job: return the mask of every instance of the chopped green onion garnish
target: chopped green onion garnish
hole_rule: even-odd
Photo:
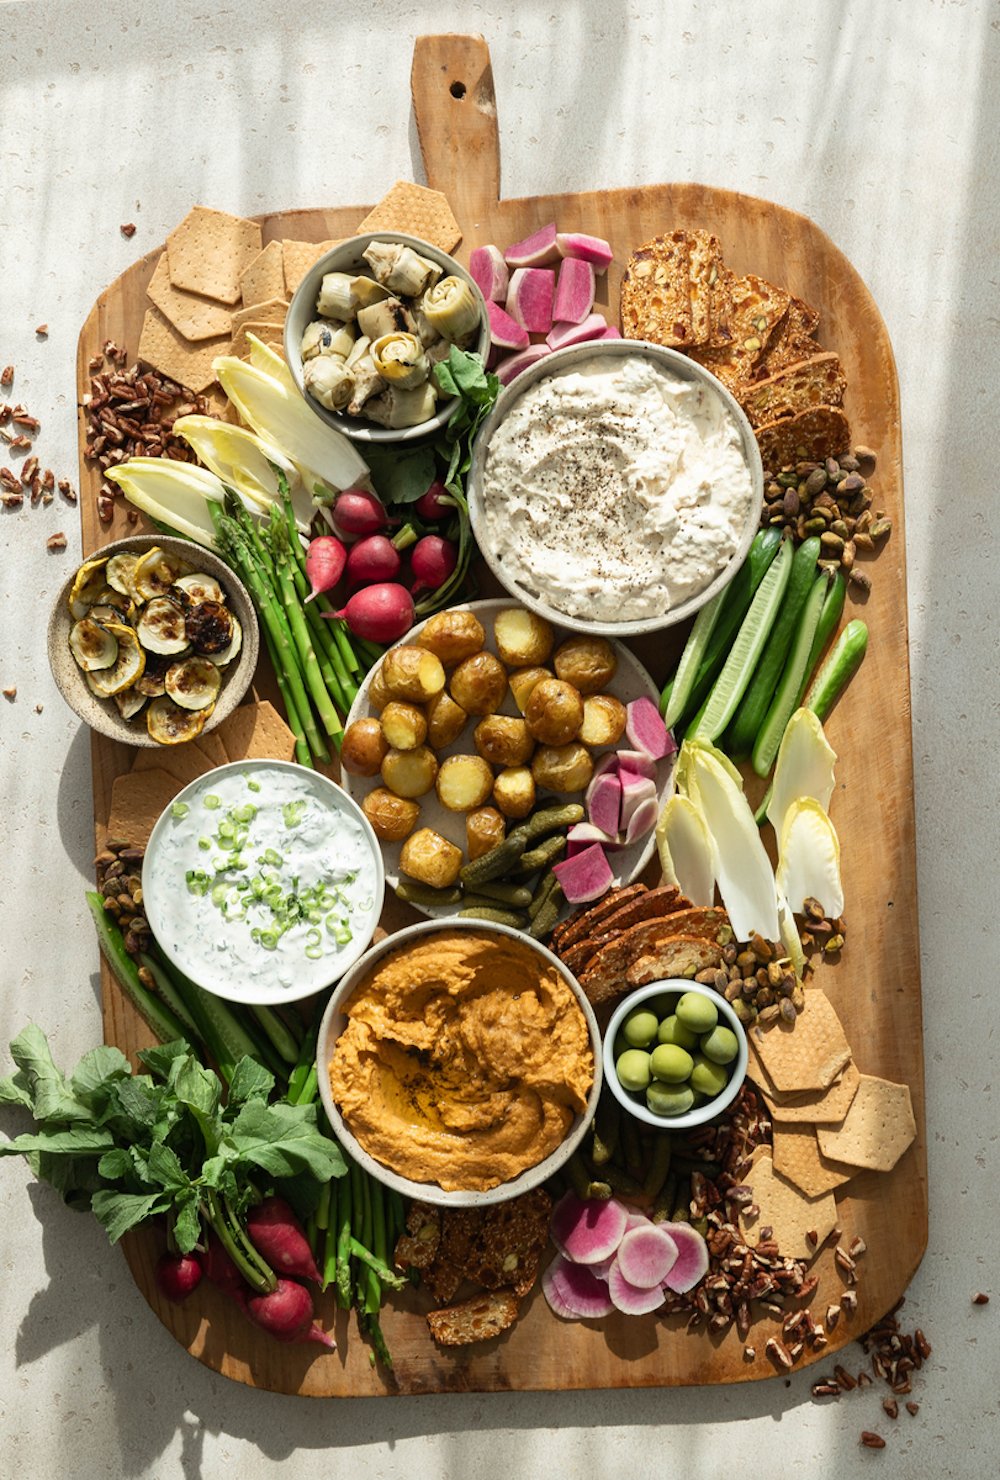
[[[207,810],[215,810],[219,808],[221,804],[220,798],[216,794],[208,793],[203,799],[203,804]]]
[[[179,801],[174,801],[171,805],[171,815],[176,819],[180,820],[186,817],[190,809],[187,803]]]
[[[249,790],[256,793],[261,791],[261,784],[253,779],[247,779],[247,785]]]
[[[307,804],[303,799],[284,804],[282,810],[284,822],[287,828],[292,828],[297,826],[301,820]]]

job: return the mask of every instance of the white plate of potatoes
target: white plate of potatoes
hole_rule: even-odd
[[[637,657],[615,639],[578,634],[554,625],[507,597],[461,604],[417,624],[367,676],[348,717],[341,757],[342,785],[366,813],[382,846],[387,883],[395,890],[400,882],[423,889],[457,889],[459,868],[485,853],[537,808],[583,802],[595,766],[610,751],[633,748],[624,731],[626,704],[644,695],[658,702],[658,690]],[[617,883],[634,881],[654,853],[653,830],[630,845],[606,852]],[[414,908],[433,918],[459,913],[464,902],[424,903],[411,899]],[[674,756],[656,762],[656,787],[662,803],[671,787]]]

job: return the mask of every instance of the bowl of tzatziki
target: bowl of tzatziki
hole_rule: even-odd
[[[200,986],[219,997],[246,1004],[281,1004],[312,995],[331,985],[362,956],[371,941],[383,904],[384,872],[380,847],[366,816],[341,787],[322,774],[286,761],[250,758],[214,769],[186,786],[158,818],[148,842],[142,869],[143,906],[155,939],[172,964]]]

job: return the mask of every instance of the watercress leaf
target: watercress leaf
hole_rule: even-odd
[[[81,1124],[63,1128],[50,1128],[42,1126],[32,1133],[28,1133],[6,1142],[0,1142],[0,1156],[21,1155],[38,1152],[76,1156],[87,1155],[99,1155],[114,1146],[114,1138],[108,1130],[90,1125]]]
[[[10,1044],[11,1056],[25,1077],[23,1081],[29,1089],[33,1114],[38,1121],[77,1121],[92,1119],[90,1109],[73,1095],[64,1076],[54,1063],[45,1035],[35,1024],[29,1024]]]
[[[169,1147],[161,1143],[154,1143],[150,1149],[148,1159],[148,1174],[150,1179],[166,1188],[174,1190],[185,1189],[190,1186],[190,1179],[175,1152]]]
[[[38,1153],[28,1159],[35,1176],[50,1185],[60,1193],[67,1204],[75,1208],[88,1208],[92,1193],[104,1185],[92,1157],[78,1157]]]
[[[133,1136],[151,1129],[158,1117],[162,1095],[147,1076],[135,1076],[112,1084],[107,1106],[102,1117],[103,1124],[115,1123],[124,1135],[131,1131]]]
[[[114,1244],[128,1231],[148,1218],[166,1210],[171,1200],[168,1194],[160,1191],[147,1194],[126,1193],[110,1189],[102,1189],[92,1195],[90,1207],[106,1231],[110,1242]]]
[[[230,1085],[227,1104],[231,1108],[257,1098],[266,1100],[275,1086],[274,1076],[261,1064],[249,1056],[244,1056],[237,1064]]]
[[[447,363],[452,377],[462,396],[480,405],[490,391],[483,361],[477,354],[463,350],[452,344]]]
[[[444,395],[452,397],[460,395],[461,391],[459,384],[453,372],[449,361],[443,360],[434,365],[433,373],[436,383]]]
[[[380,498],[387,504],[406,504],[416,501],[425,493],[435,477],[434,448],[428,444],[402,452],[373,446],[366,447],[365,457],[369,465],[374,486]]]
[[[279,1104],[268,1106],[254,1100],[242,1108],[229,1133],[230,1140],[243,1162],[258,1166],[276,1177],[292,1176],[305,1171],[322,1181],[343,1174],[346,1168],[339,1146],[317,1129],[315,1106],[302,1107]]]
[[[17,1070],[14,1074],[0,1081],[0,1105],[16,1105],[32,1111],[33,1105],[29,1076],[22,1070]]]
[[[166,1044],[158,1045],[140,1051],[138,1057],[155,1078],[168,1081],[173,1063],[191,1053],[190,1045],[182,1038]]]
[[[72,1074],[70,1083],[75,1096],[99,1116],[105,1109],[112,1086],[119,1081],[130,1078],[132,1071],[128,1060],[118,1048],[101,1045],[85,1054]]]
[[[129,1150],[123,1147],[114,1147],[103,1155],[98,1163],[98,1171],[101,1177],[109,1181],[115,1181],[123,1179],[131,1173],[133,1164]]]
[[[199,1194],[193,1189],[188,1192],[179,1194],[175,1200],[174,1207],[175,1212],[174,1235],[179,1250],[183,1253],[190,1253],[199,1241],[202,1231]]]

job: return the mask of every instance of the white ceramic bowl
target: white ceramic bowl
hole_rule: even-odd
[[[316,305],[323,276],[331,272],[370,272],[362,254],[372,241],[402,243],[441,267],[446,275],[455,275],[469,284],[480,307],[480,330],[473,348],[486,360],[490,343],[489,325],[482,294],[466,269],[452,257],[422,239],[401,232],[377,231],[350,238],[337,244],[309,270],[295,291],[285,318],[284,333],[284,353],[296,385],[311,410],[326,424],[358,443],[399,443],[415,441],[440,430],[448,421],[457,404],[456,398],[440,402],[435,416],[415,426],[397,429],[384,428],[370,422],[326,409],[304,389],[301,349],[302,336],[308,324],[318,317]]]
[[[619,666],[608,691],[625,704],[644,695],[658,704],[660,694],[645,668],[628,648],[620,643],[614,644]],[[418,825],[436,830],[464,850],[466,846],[465,815],[444,808],[433,790],[419,799],[421,810]],[[628,847],[608,852],[608,859],[616,878],[626,885],[636,879],[652,856],[655,846],[654,829]],[[497,653],[492,626],[497,613],[512,606],[511,598],[494,598],[457,605],[449,609],[475,612],[486,630],[486,650]],[[341,783],[359,805],[370,792],[383,784],[380,777],[365,778],[343,772]],[[676,759],[675,752],[656,763],[657,797],[661,807],[671,790]],[[370,706],[369,693],[375,668],[365,678],[349,714],[347,724],[376,713]],[[399,861],[402,843],[382,843],[387,882],[393,890],[399,882]],[[475,721],[471,720],[454,744],[437,752],[440,760],[459,754],[475,754],[471,736]],[[462,906],[423,906],[415,904],[411,907],[434,919],[456,914]],[[499,713],[517,717],[519,712],[509,691]],[[547,805],[582,801],[582,796],[551,796],[544,798]],[[413,644],[425,623],[419,623],[397,645]],[[597,757],[614,748],[630,748],[624,735],[618,747],[601,747],[594,752]],[[557,622],[557,643],[570,634],[567,626]]]
[[[557,351],[535,362],[503,390],[477,436],[467,486],[471,527],[485,561],[500,584],[536,613],[577,632],[624,637],[660,630],[686,621],[728,584],[744,561],[759,525],[763,502],[763,470],[757,441],[744,412],[727,388],[706,369],[679,351],[644,341],[608,340],[587,342]],[[508,571],[499,552],[490,546],[483,499],[483,483],[487,454],[494,432],[525,392],[545,378],[570,372],[582,363],[597,358],[611,363],[629,356],[643,357],[680,379],[707,387],[723,404],[736,425],[752,484],[752,499],[738,548],[726,565],[705,588],[658,616],[625,621],[591,620],[565,614],[547,600],[544,593],[527,589]]]
[[[307,997],[327,988],[358,960],[370,943],[381,912],[384,895],[384,873],[379,845],[365,816],[341,787],[324,775],[290,762],[274,759],[247,759],[216,768],[187,785],[157,819],[147,845],[142,872],[144,910],[156,941],[172,964],[210,993],[230,1001],[258,1005],[281,1005]],[[330,862],[337,862],[337,837],[333,829],[337,815],[346,815],[360,825],[372,858],[374,881],[370,907],[354,915],[354,938],[335,956],[326,955],[315,961],[302,956],[296,962],[296,982],[286,987],[277,978],[281,953],[260,954],[265,974],[255,984],[246,981],[224,953],[207,967],[193,947],[191,937],[171,928],[171,914],[179,911],[183,919],[189,898],[190,932],[207,927],[197,900],[188,895],[183,878],[177,879],[168,869],[163,850],[173,821],[172,808],[181,802],[190,806],[204,793],[216,791],[223,779],[236,773],[259,782],[263,801],[269,779],[276,773],[289,774],[311,786],[313,794],[330,819]]]
[[[605,1031],[603,1047],[603,1059],[605,1079],[613,1095],[628,1112],[646,1124],[664,1131],[687,1130],[714,1120],[733,1102],[746,1076],[748,1065],[748,1045],[745,1029],[730,1004],[712,989],[689,979],[676,978],[656,981],[638,988],[619,1003]],[[614,1043],[621,1025],[626,1016],[649,999],[673,993],[680,995],[688,992],[709,998],[718,1010],[720,1018],[735,1034],[739,1044],[739,1050],[726,1088],[715,1098],[693,1108],[685,1114],[674,1116],[655,1115],[642,1101],[621,1086],[615,1068]]]
[[[321,1098],[334,1133],[349,1155],[376,1179],[409,1198],[444,1207],[484,1207],[512,1199],[540,1185],[563,1166],[582,1141],[593,1118],[601,1091],[602,1067],[600,1032],[591,1006],[573,975],[549,950],[519,932],[505,926],[472,920],[426,921],[404,929],[378,943],[345,974],[332,995],[321,1022],[317,1043],[317,1074]],[[554,1152],[513,1179],[487,1191],[446,1191],[435,1182],[417,1182],[394,1172],[372,1157],[351,1133],[333,1099],[330,1088],[328,1067],[337,1041],[348,1021],[342,1007],[355,989],[384,957],[426,937],[444,930],[488,937],[507,937],[536,953],[543,962],[557,970],[571,989],[586,1019],[594,1058],[594,1080],[584,1113],[578,1115],[563,1142]]]

